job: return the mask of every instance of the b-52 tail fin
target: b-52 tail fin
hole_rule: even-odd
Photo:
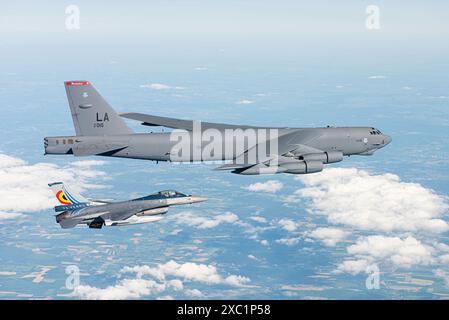
[[[123,120],[108,103],[98,92],[89,81],[66,81],[65,87],[74,125],[77,136],[92,136],[115,135],[130,134],[134,132],[127,126]]]

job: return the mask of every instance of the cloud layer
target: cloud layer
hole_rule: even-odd
[[[347,236],[348,232],[346,232],[340,229],[331,227],[327,228],[322,227],[316,229],[312,231],[308,234],[309,237],[323,241],[324,244],[328,246],[334,246],[339,242],[341,241]]]
[[[223,223],[233,223],[239,220],[238,216],[233,213],[229,212],[223,214],[215,215],[210,217],[204,217],[192,212],[185,211],[172,216],[178,223],[186,225],[200,229],[205,229],[214,228]]]
[[[436,251],[432,246],[426,245],[412,236],[409,236],[403,239],[399,237],[392,237],[377,235],[373,236],[360,237],[355,243],[347,248],[348,255],[353,255],[356,259],[350,259],[345,261],[338,266],[338,270],[355,274],[360,272],[364,272],[369,265],[381,261],[386,261],[396,267],[407,268],[417,265],[429,265],[435,262],[432,254]]]
[[[283,188],[283,184],[279,181],[275,180],[269,180],[265,182],[260,182],[248,185],[249,186],[244,187],[244,190],[245,189],[252,192],[258,192],[275,193],[279,191]]]
[[[448,208],[447,199],[418,184],[402,182],[398,176],[391,174],[371,175],[366,171],[353,168],[332,168],[325,170],[320,174],[305,175],[297,178],[306,184],[306,188],[297,190],[295,195],[310,200],[309,211],[325,215],[330,223],[344,225],[365,230],[372,230],[389,232],[394,231],[403,231],[441,233],[449,230],[449,224],[441,217]]]
[[[236,102],[236,104],[243,105],[253,104],[254,102],[254,101],[246,99],[242,99],[244,100],[240,100]]]
[[[449,230],[449,226],[445,218],[448,208],[447,198],[437,194],[432,190],[416,183],[403,182],[397,175],[387,173],[376,175],[354,168],[331,168],[317,174],[299,176],[294,178],[304,183],[305,187],[297,190],[291,195],[283,198],[286,204],[306,203],[306,207],[311,216],[317,218],[324,216],[327,221],[327,226],[317,228],[313,223],[309,226],[305,223],[306,230],[294,220],[285,220],[278,221],[282,228],[295,236],[276,240],[277,243],[288,245],[297,245],[301,239],[312,239],[321,241],[327,246],[336,246],[344,241],[346,254],[336,267],[335,272],[345,272],[353,274],[364,272],[374,264],[380,264],[385,267],[409,269],[413,267],[430,266],[437,269],[440,276],[449,272],[447,265],[449,261],[449,246],[442,242],[441,235]]]
[[[183,87],[177,86],[171,86],[166,84],[156,83],[153,83],[149,84],[144,84],[139,86],[142,88],[146,88],[154,90],[162,90],[179,89],[183,89]]]
[[[122,274],[135,274],[135,278],[121,280],[115,285],[104,288],[98,288],[86,285],[80,285],[74,290],[74,295],[78,296],[83,299],[135,299],[146,296],[159,294],[167,290],[182,291],[183,289],[185,295],[193,297],[200,297],[204,295],[198,289],[188,289],[184,290],[184,282],[196,282],[211,285],[226,285],[236,287],[244,286],[251,282],[249,278],[237,275],[233,275],[223,276],[219,274],[217,268],[212,265],[200,264],[188,262],[186,263],[178,263],[172,260],[166,263],[150,266],[146,265],[130,267],[124,267],[121,271]],[[143,277],[149,277],[149,279]]]
[[[79,191],[93,186],[89,183],[90,179],[104,177],[104,173],[93,168],[97,166],[105,163],[97,160],[89,161],[76,161],[64,167],[49,163],[42,163],[30,164],[18,158],[3,154],[0,154],[0,213],[0,219],[19,217],[21,212],[33,212],[51,208],[56,204],[53,196],[47,184],[50,182],[62,181],[71,185],[72,189]]]

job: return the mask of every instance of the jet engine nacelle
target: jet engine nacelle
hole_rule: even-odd
[[[331,152],[316,153],[306,154],[302,156],[301,157],[302,160],[307,161],[320,161],[323,163],[332,163],[339,162],[343,160],[343,153],[339,151],[329,151]]]
[[[243,175],[256,175],[273,174],[285,172],[286,169],[280,166],[266,166],[262,164],[257,164],[259,165],[255,165],[248,168],[238,169],[233,170],[232,173]]]
[[[164,207],[162,208],[158,208],[147,210],[145,210],[135,215],[137,216],[146,216],[157,215],[164,214],[168,212],[168,207]]]
[[[300,174],[304,174],[318,172],[322,171],[324,166],[323,162],[319,161],[303,161],[294,159],[293,161],[289,162],[282,163],[277,166],[270,166],[258,165],[251,167],[247,169],[239,170],[235,170],[231,172],[244,175],[251,175],[272,174],[281,173]]]
[[[318,172],[322,171],[324,166],[323,162],[319,161],[297,161],[299,162],[294,162],[282,164],[281,165],[282,168],[286,170],[282,172],[293,174],[305,174]]]

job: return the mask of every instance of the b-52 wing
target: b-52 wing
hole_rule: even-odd
[[[290,129],[283,132],[277,137],[279,150],[278,154],[283,155],[295,149],[302,148],[304,153],[319,152],[323,152],[323,151],[309,147],[304,144],[317,137],[316,135],[310,136],[308,133],[301,130],[294,130]],[[161,126],[169,128],[191,131],[193,130],[193,120],[186,120],[174,118],[157,116],[139,113],[123,113],[119,116],[126,118],[142,122],[142,125],[151,126]],[[267,129],[266,127],[250,126],[208,122],[201,122],[201,129],[207,129],[212,128],[220,130],[229,129],[240,129],[244,130],[249,128],[256,129]],[[271,128],[274,129],[289,129],[287,128]],[[244,152],[249,152],[250,149]]]
[[[269,140],[260,141],[247,147],[245,151],[235,156],[231,163],[227,163],[215,169],[218,170],[230,170],[234,173],[251,175],[256,174],[265,174],[285,172],[297,174],[317,172],[322,170],[324,164],[341,161],[344,154],[340,151],[335,151],[329,152],[321,150],[313,146],[315,140],[320,138],[321,134],[314,131],[302,129],[261,127],[224,124],[222,123],[201,122],[201,130],[214,129],[222,131],[226,129],[278,129],[276,138],[270,134]],[[139,121],[144,125],[153,126],[162,126],[175,129],[181,129],[193,132],[195,121],[149,115],[138,113],[125,113],[120,116]]]
[[[325,151],[304,144],[310,142],[317,136],[311,136],[304,132],[300,131],[291,131],[282,135],[277,138],[277,153],[273,154],[268,154],[264,156],[257,156],[256,161],[250,162],[246,161],[247,157],[245,156],[258,146],[256,145],[247,150],[236,158],[233,162],[224,164],[214,170],[232,170],[239,171],[247,169],[251,167],[263,168],[267,167],[278,166],[279,164],[288,163],[294,159],[296,162],[299,157],[309,154],[321,154]]]
[[[181,129],[189,131],[193,131],[193,120],[186,120],[174,118],[165,117],[150,115],[139,113],[123,113],[119,116],[126,118],[142,122],[142,125],[151,126],[161,126],[169,128],[177,129]],[[220,130],[227,129],[236,129],[257,128],[257,127],[245,125],[234,125],[219,123],[205,122],[201,122],[202,129],[207,129],[212,128]]]

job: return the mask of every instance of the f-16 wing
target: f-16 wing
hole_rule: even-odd
[[[88,200],[95,203],[106,204],[110,204],[114,202],[114,200],[110,199],[98,199],[88,198]]]
[[[151,126],[161,126],[169,128],[177,129],[181,129],[189,131],[193,131],[193,120],[186,120],[174,118],[165,117],[150,115],[139,113],[123,113],[119,116],[126,118],[142,122],[142,125]],[[243,129],[250,128],[256,128],[256,127],[245,125],[234,125],[219,123],[205,122],[201,122],[202,129],[214,128],[219,130],[224,129],[235,129],[239,128]]]
[[[115,213],[111,213],[107,211],[95,213],[87,213],[83,214],[80,210],[80,212],[74,211],[66,211],[61,214],[73,216],[59,221],[57,220],[63,228],[72,228],[79,224],[85,224],[87,223],[90,228],[100,228],[104,225],[106,221],[110,221],[112,223],[120,221],[122,222],[130,218],[139,212],[132,211],[126,211]]]

